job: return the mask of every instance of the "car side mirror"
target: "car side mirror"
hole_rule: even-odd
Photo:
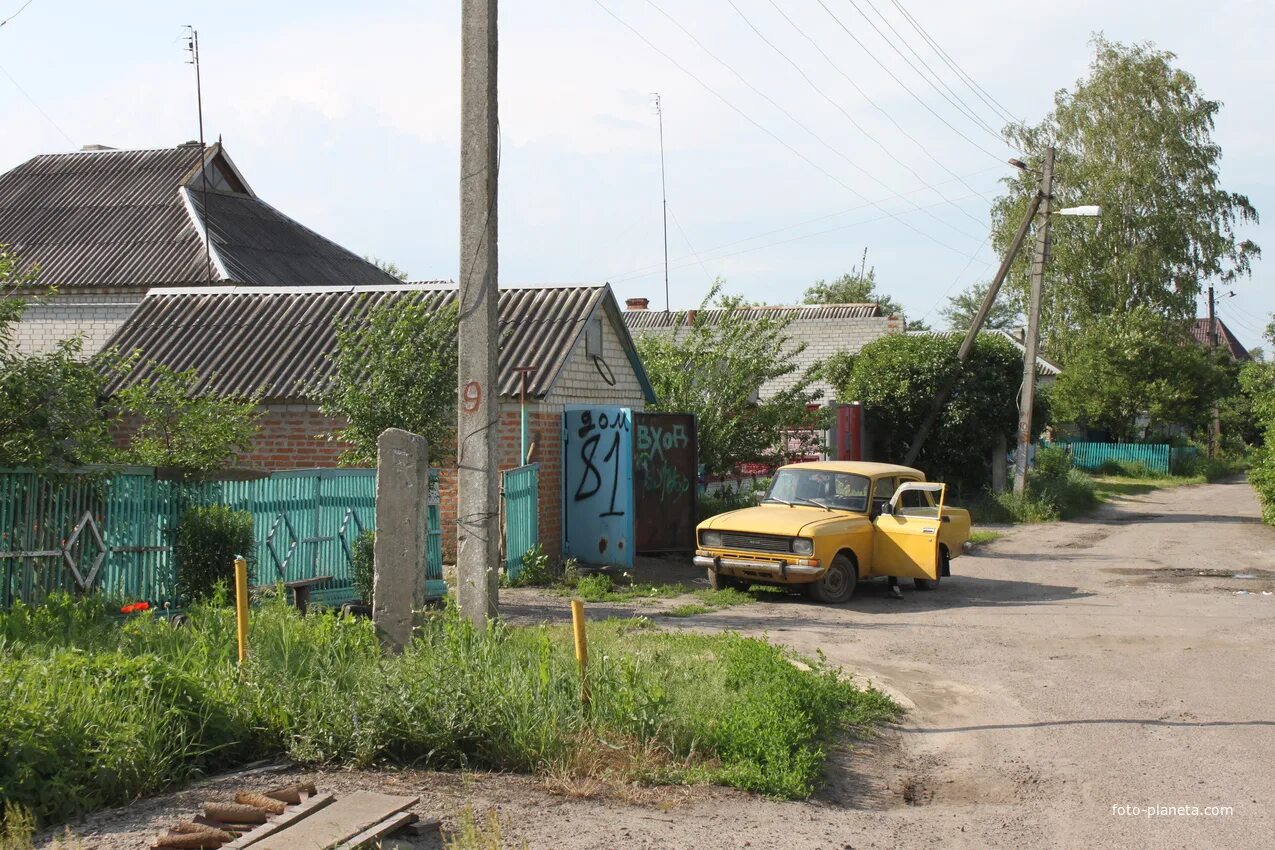
[[[878,512],[878,516],[883,515],[893,515],[893,510],[892,505],[888,502],[882,504]]]

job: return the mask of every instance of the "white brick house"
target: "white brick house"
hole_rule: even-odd
[[[231,283],[273,286],[398,284],[397,279],[275,210],[255,194],[219,143],[202,150],[195,142],[168,149],[125,151],[92,146],[79,152],[37,156],[0,175],[0,242],[19,257],[19,273],[35,273],[35,283],[17,294],[24,297],[43,296],[56,287],[57,297],[35,299],[14,332],[19,351],[41,354],[76,333],[83,337],[85,354],[96,353],[137,307],[150,289]]]
[[[838,352],[857,353],[864,345],[887,334],[903,332],[904,324],[902,316],[884,316],[878,304],[837,304],[826,305],[758,306],[744,310],[745,317],[791,316],[792,320],[786,330],[794,348],[804,343],[806,348],[795,358],[799,370],[789,375],[769,382],[760,388],[759,397],[766,398],[792,385],[801,373]],[[674,336],[696,316],[711,320],[725,312],[720,310],[680,311],[649,311],[647,298],[631,298],[626,301],[625,322],[634,338],[650,335]],[[811,385],[823,394],[824,401],[832,400],[833,388],[823,380]]]

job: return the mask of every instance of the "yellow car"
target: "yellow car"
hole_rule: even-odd
[[[968,511],[945,504],[946,484],[927,483],[923,472],[909,467],[879,463],[828,461],[781,466],[760,505],[714,516],[698,524],[695,565],[706,568],[712,588],[743,587],[753,584],[800,585],[816,600],[834,605],[849,600],[859,580],[885,576],[913,578],[917,589],[933,589],[949,571],[949,561],[963,552],[972,526]]]

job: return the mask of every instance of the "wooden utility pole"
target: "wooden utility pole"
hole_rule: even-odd
[[[478,626],[496,616],[498,600],[499,526],[497,365],[498,340],[498,262],[497,239],[498,128],[497,87],[497,0],[462,0],[462,90],[460,196],[460,237],[458,359],[458,423],[457,598],[462,615]]]
[[[1042,221],[1037,229],[1037,240],[1030,273],[1030,299],[1027,328],[1024,340],[1024,365],[1018,429],[1018,442],[1015,460],[1014,494],[1022,496],[1025,492],[1037,371],[1036,366],[1044,270],[1047,261],[1055,148],[1051,146],[1046,149],[1040,187]]]
[[[1003,283],[1019,251],[1032,222],[1042,202],[1042,195],[1038,189],[1033,197],[1014,237],[994,277],[957,353],[957,367],[949,378],[940,388],[931,401],[930,409],[910,444],[903,463],[908,467],[914,464],[955,384],[963,366],[972,351],[976,338],[987,318]],[[866,248],[863,262],[866,267]]]

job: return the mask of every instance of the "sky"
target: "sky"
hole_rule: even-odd
[[[882,289],[904,305],[907,317],[940,326],[946,298],[991,275],[998,260],[988,243],[988,211],[1015,154],[997,136],[1005,115],[1035,123],[1051,109],[1053,94],[1086,74],[1092,32],[1123,42],[1148,41],[1173,52],[1207,97],[1223,102],[1214,137],[1223,149],[1222,186],[1248,195],[1264,218],[1275,214],[1275,176],[1267,154],[1275,122],[1268,105],[1275,81],[1275,8],[1266,0],[1086,0],[1036,5],[980,0],[505,0],[500,14],[500,285],[611,283],[619,298],[648,297],[655,309],[665,306],[659,121],[651,94],[661,94],[668,219],[669,301],[673,309],[694,307],[719,276],[729,292],[767,303],[797,303],[811,282],[838,277],[866,258]],[[458,277],[459,2],[240,2],[29,0],[0,0],[0,166],[0,171],[36,155],[99,144],[120,148],[164,148],[198,136],[193,68],[186,63],[184,24],[199,29],[206,138],[219,138],[255,191],[269,203],[355,252],[393,261],[417,281]],[[1218,312],[1247,347],[1256,346],[1275,306],[1271,256],[1219,301]],[[1240,232],[1275,252],[1267,223]]]

